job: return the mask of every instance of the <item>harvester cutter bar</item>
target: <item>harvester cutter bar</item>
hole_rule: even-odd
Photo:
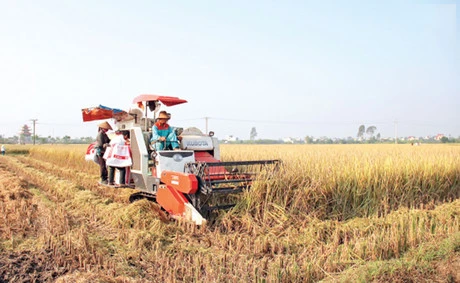
[[[247,186],[234,186],[236,187],[231,187],[215,188],[213,189],[213,193],[226,194],[235,193],[239,193],[243,191],[243,190],[247,188]]]

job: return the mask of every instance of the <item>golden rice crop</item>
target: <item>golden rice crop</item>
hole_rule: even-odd
[[[434,203],[456,200],[460,195],[460,148],[456,146],[440,146],[428,145],[417,147],[405,145],[324,145],[302,146],[296,145],[268,146],[243,146],[227,145],[222,148],[222,155],[230,160],[280,158],[283,162],[279,174],[271,180],[265,180],[256,185],[248,194],[246,209],[265,214],[266,208],[274,203],[290,214],[312,214],[320,218],[341,220],[364,216],[383,215],[400,207],[414,208]]]
[[[4,175],[13,174],[23,180],[12,187],[0,186],[0,195],[7,196],[13,194],[23,200],[2,204],[1,210],[11,216],[3,218],[0,251],[31,251],[35,243],[39,258],[48,258],[50,263],[66,267],[56,274],[58,281],[74,281],[78,278],[102,278],[109,282],[145,282],[152,281],[173,282],[196,281],[227,282],[314,282],[325,279],[350,281],[409,280],[426,279],[436,281],[457,279],[455,260],[460,246],[460,147],[453,145],[425,145],[414,147],[407,145],[221,145],[222,161],[268,159],[282,159],[282,165],[277,172],[264,172],[251,189],[241,196],[236,208],[220,215],[216,222],[201,228],[178,222],[165,222],[159,217],[157,204],[145,201],[129,203],[128,198],[132,190],[118,190],[97,186],[98,167],[94,163],[84,161],[85,146],[31,146],[28,157],[1,157]],[[25,207],[33,205],[38,208],[29,213]],[[16,191],[30,191],[28,197]],[[50,252],[39,252],[41,247]],[[15,222],[22,217],[25,222]]]

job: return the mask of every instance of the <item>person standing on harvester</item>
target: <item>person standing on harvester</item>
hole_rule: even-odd
[[[107,155],[106,163],[108,167],[108,185],[115,186],[115,180],[114,182],[115,172],[116,168],[119,172],[118,185],[123,186],[127,183],[126,176],[127,168],[132,165],[131,153],[129,147],[130,143],[129,138],[131,133],[127,130],[123,131],[118,130],[116,133],[116,137],[111,140],[110,145],[110,149],[106,152],[108,156]]]
[[[95,146],[97,157],[98,155],[98,161],[100,168],[100,184],[107,185],[108,183],[108,172],[106,164],[106,160],[103,157],[107,147],[110,146],[110,139],[107,134],[108,131],[113,129],[107,121],[100,123],[98,126],[98,133],[96,139],[96,146]]]

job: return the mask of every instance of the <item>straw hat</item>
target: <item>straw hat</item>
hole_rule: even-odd
[[[170,115],[167,115],[169,114],[165,111],[161,111],[159,114],[158,119],[165,119],[169,120],[170,119]]]
[[[106,129],[108,130],[112,130],[112,128],[108,122],[105,121],[101,123],[97,126],[100,128]]]

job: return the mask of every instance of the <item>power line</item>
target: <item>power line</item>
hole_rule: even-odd
[[[202,117],[200,118],[182,119],[178,121],[185,121],[198,120],[205,119],[206,121],[211,120],[227,121],[232,122],[241,122],[256,123],[279,124],[391,124],[391,121],[387,122],[380,122],[358,121],[360,122],[354,121],[329,121],[325,122],[311,121],[298,121],[276,120],[267,120],[245,119],[224,118],[216,117]]]
[[[208,122],[211,120],[225,121],[234,122],[259,123],[276,124],[319,124],[323,125],[327,124],[331,125],[344,124],[360,125],[364,124],[369,125],[394,125],[395,121],[301,121],[295,120],[291,121],[285,120],[268,120],[246,119],[223,118],[221,117],[208,117],[191,118],[187,119],[181,119],[176,121],[204,120]],[[425,121],[398,120],[397,122],[400,124],[416,126],[437,126],[446,125],[446,123],[439,122]],[[450,126],[454,124],[449,123]]]

